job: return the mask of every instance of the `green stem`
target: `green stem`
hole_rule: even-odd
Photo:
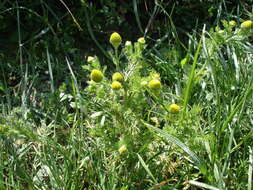
[[[116,71],[119,71],[120,70],[119,65],[119,61],[118,48],[115,48],[115,59]]]

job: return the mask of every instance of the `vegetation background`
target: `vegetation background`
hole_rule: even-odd
[[[252,19],[252,0],[235,1],[221,0],[127,0],[95,0],[52,1],[38,0],[1,0],[0,5],[0,137],[0,189],[122,189],[252,189],[252,160],[253,114],[252,79],[253,74],[252,41],[252,28],[244,31],[240,26],[241,22]],[[126,78],[122,91],[115,93],[110,90],[111,76],[116,71],[122,72]],[[123,40],[118,57],[108,40],[113,32],[118,32]],[[140,86],[141,82],[148,82],[157,76],[163,87],[158,95],[147,87]],[[95,68],[103,70],[104,78],[103,83],[93,84],[90,80],[90,71]],[[173,103],[180,105],[180,113],[172,114],[168,106]],[[132,41],[132,52],[123,44],[127,41]],[[145,37],[145,47],[136,41],[141,37]],[[88,56],[96,57],[91,63],[87,61]],[[120,62],[120,71],[115,68],[116,61]],[[237,21],[234,27],[228,23],[232,20]]]

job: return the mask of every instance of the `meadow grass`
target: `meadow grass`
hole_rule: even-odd
[[[55,74],[60,67],[58,60],[48,49],[44,52],[48,75],[47,82],[35,85],[34,82],[38,76],[30,74],[28,64],[23,62],[23,48],[21,44],[21,34],[18,21],[19,47],[19,59],[23,77],[18,88],[13,90],[4,89],[4,99],[1,103],[0,128],[0,189],[6,190],[19,189],[43,190],[52,189],[72,190],[89,189],[99,190],[162,189],[203,189],[218,190],[235,189],[239,190],[252,189],[252,160],[253,90],[253,62],[251,38],[252,34],[252,27],[242,29],[239,22],[233,27],[228,20],[220,20],[220,15],[216,16],[218,25],[209,29],[204,25],[201,30],[188,34],[188,43],[181,42],[170,14],[165,13],[171,26],[167,34],[150,47],[148,37],[125,43],[129,39],[119,38],[107,42],[113,46],[107,51],[98,43],[90,25],[88,15],[86,15],[86,22],[90,34],[105,56],[112,62],[108,68],[96,55],[84,61],[79,55],[64,54],[64,65],[67,69],[67,79],[58,86]],[[133,1],[135,17],[141,31],[144,30],[140,20],[136,1]],[[165,11],[164,7],[157,2],[155,10]],[[111,78],[114,72],[119,72],[121,77]],[[79,65],[78,70],[72,67],[77,59]],[[29,61],[36,65],[31,56]],[[19,21],[19,13],[17,8],[17,17]],[[81,79],[80,74],[86,76]],[[16,104],[15,99],[20,100]]]

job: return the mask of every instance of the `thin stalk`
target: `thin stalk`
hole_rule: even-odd
[[[22,98],[21,96],[22,102],[22,106],[21,106],[23,111],[21,112],[24,114],[24,118],[25,116],[27,106],[27,102],[26,93],[27,88],[28,72],[28,65],[26,62],[25,67],[25,73],[23,73],[23,55],[22,48],[23,44],[21,43],[22,39],[21,37],[20,20],[20,15],[18,2],[16,0],[16,4],[17,10],[16,8],[17,20],[18,36],[19,54],[19,58],[21,73],[24,77],[24,82],[22,84]]]
[[[47,49],[47,57],[48,67],[50,76],[51,84],[50,82],[51,86],[51,91],[53,94],[55,90],[54,89],[54,80],[52,70],[52,66],[49,53],[48,48]]]
[[[115,48],[115,59],[116,71],[120,71],[119,65],[119,61],[118,48]]]
[[[133,4],[134,12],[136,20],[138,27],[142,34],[143,32],[144,34],[143,29],[141,25],[140,18],[139,17],[137,4],[136,0],[133,0]]]

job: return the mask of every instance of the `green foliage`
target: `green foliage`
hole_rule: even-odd
[[[0,28],[0,110],[0,189],[69,189],[73,190],[86,189],[106,190],[110,189],[191,189],[195,188],[216,189],[252,189],[252,134],[253,92],[252,27],[240,26],[245,20],[252,20],[251,1],[235,2],[222,0],[142,1],[134,0],[130,2],[105,0],[68,2],[62,1],[18,1],[12,2],[7,0],[0,3],[0,20],[4,21]],[[117,30],[122,36],[116,35],[117,39],[110,39],[110,35]]]

